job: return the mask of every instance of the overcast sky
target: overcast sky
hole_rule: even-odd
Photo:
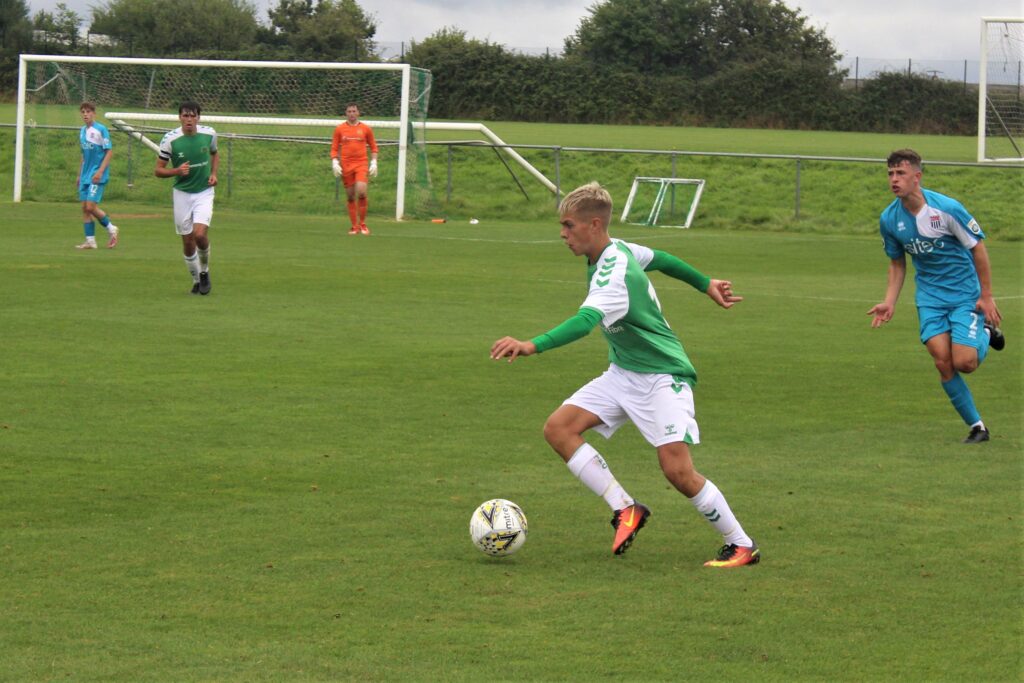
[[[785,4],[800,9],[812,25],[823,28],[846,57],[937,60],[977,60],[979,47],[979,20],[981,16],[1024,16],[1024,0],[791,0]],[[461,28],[470,38],[484,39],[513,48],[549,48],[560,50],[566,37],[572,34],[587,11],[598,0],[357,0],[361,7],[377,19],[377,42],[388,43],[423,39],[447,25]],[[104,3],[95,0],[65,0],[65,4],[82,15],[91,16],[90,8]],[[266,21],[268,8],[277,5],[277,0],[251,0],[257,8],[260,21]],[[40,9],[53,10],[59,0],[28,0],[32,13]]]

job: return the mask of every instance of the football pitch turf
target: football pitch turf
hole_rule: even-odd
[[[696,466],[720,487],[764,554],[760,566],[732,570],[705,570],[721,539],[662,477],[654,452],[630,426],[609,441],[591,437],[627,490],[654,511],[628,555],[612,557],[608,507],[573,477],[541,437],[543,420],[566,396],[607,367],[606,346],[597,330],[577,343],[511,364],[488,360],[490,343],[506,334],[528,339],[574,314],[585,295],[585,266],[559,243],[557,223],[371,223],[371,237],[347,237],[338,217],[217,211],[211,230],[211,296],[193,296],[167,206],[137,206],[113,214],[123,236],[117,249],[81,252],[77,205],[4,203],[0,409],[0,680],[207,681],[354,680],[821,680],[1019,680],[1021,673],[1022,274],[1020,241],[990,240],[994,285],[1009,343],[967,379],[994,440],[978,447],[959,444],[967,430],[949,404],[918,336],[911,281],[889,326],[874,331],[865,313],[885,292],[887,260],[877,237],[615,227],[612,234],[676,254],[713,277],[730,278],[745,301],[727,312],[681,282],[653,275],[662,306],[698,370]],[[491,559],[471,546],[467,523],[476,504],[497,496],[521,504],[531,525],[528,541],[513,558]]]

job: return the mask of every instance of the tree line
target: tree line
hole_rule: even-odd
[[[405,52],[404,61],[434,73],[429,115],[439,118],[584,123],[638,123],[972,134],[976,131],[975,97],[956,83],[901,73],[880,74],[855,91],[843,87],[846,71],[838,67],[840,54],[825,32],[810,25],[807,17],[778,0],[601,0],[590,8],[558,56],[518,54],[499,44],[473,38],[457,27],[443,27]],[[25,0],[0,0],[0,92],[11,92],[17,78],[17,53],[30,52],[139,56],[322,61],[380,61],[375,41],[377,21],[353,0],[279,0],[262,21],[248,0],[108,0],[94,7],[88,20],[60,3],[54,12],[39,11],[31,17]],[[82,41],[82,28],[88,28],[89,41]]]

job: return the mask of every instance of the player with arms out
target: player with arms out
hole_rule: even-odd
[[[990,440],[989,432],[979,414],[968,386],[961,375],[974,372],[987,355],[988,346],[1000,351],[1006,343],[1000,328],[1001,315],[993,298],[990,263],[981,227],[957,200],[921,187],[922,159],[911,148],[894,151],[887,159],[889,186],[896,198],[881,214],[880,229],[886,254],[890,259],[885,300],[866,312],[873,316],[872,327],[876,328],[891,320],[906,276],[906,254],[910,254],[915,267],[916,294],[921,340],[934,360],[943,388],[957,412],[971,429],[963,443],[975,444]]]
[[[95,121],[96,112],[94,103],[84,101],[80,106],[80,114],[84,124],[81,128],[79,137],[82,159],[77,183],[82,210],[85,241],[75,247],[79,249],[96,249],[95,230],[95,219],[107,230],[109,238],[107,248],[115,248],[119,239],[119,228],[109,220],[109,215],[99,208],[109,176],[109,167],[113,154],[111,141],[108,129],[102,124]]]
[[[190,293],[205,295],[210,294],[209,260],[210,246],[207,232],[211,221],[219,160],[216,132],[213,128],[200,124],[200,107],[196,102],[186,101],[179,106],[179,119],[181,126],[167,133],[161,141],[155,171],[156,176],[162,178],[175,177],[172,193],[176,231],[182,238],[185,262],[194,282]]]
[[[656,451],[663,474],[723,536],[725,543],[715,558],[704,564],[710,567],[735,567],[758,563],[761,552],[740,525],[720,490],[694,468],[689,447],[700,442],[692,391],[697,375],[681,344],[663,316],[655,291],[646,273],[655,270],[688,283],[725,309],[743,300],[733,294],[731,282],[709,278],[672,254],[608,237],[613,202],[607,191],[596,182],[574,189],[560,204],[561,237],[574,255],[588,257],[588,294],[576,315],[529,342],[505,336],[491,345],[490,358],[511,360],[556,348],[584,337],[599,324],[609,346],[609,370],[577,391],[549,416],[544,426],[544,438],[566,463],[571,472],[611,507],[615,531],[612,552],[618,556],[627,550],[651,513],[648,507],[634,500],[613,476],[605,460],[581,435],[591,428],[607,438],[628,421],[632,421]]]
[[[346,121],[336,127],[333,136],[331,149],[332,169],[335,177],[342,179],[347,197],[347,206],[352,228],[348,231],[348,235],[371,234],[366,224],[368,179],[377,175],[378,148],[372,129],[367,125],[359,121],[360,112],[357,104],[351,103],[346,106]],[[370,150],[369,162],[367,154],[367,146]]]

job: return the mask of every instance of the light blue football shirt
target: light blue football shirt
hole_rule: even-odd
[[[980,295],[980,285],[971,250],[985,237],[978,223],[956,199],[922,188],[926,204],[916,216],[909,213],[897,197],[881,214],[880,229],[886,254],[893,260],[906,253],[910,255],[915,268],[916,295],[915,299],[917,306],[944,307],[975,303]]]
[[[83,159],[79,177],[79,185],[85,185],[92,184],[92,178],[100,166],[106,153],[112,146],[108,129],[102,123],[94,122],[91,126],[82,126],[80,132],[80,146]],[[110,170],[108,166],[104,171],[100,184],[108,182]]]

